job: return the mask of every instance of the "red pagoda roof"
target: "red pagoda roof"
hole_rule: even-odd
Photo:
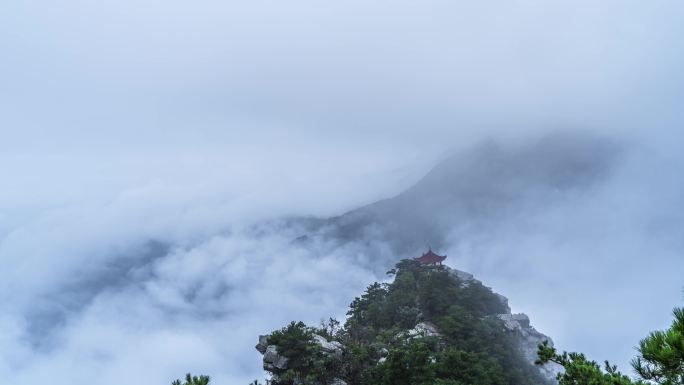
[[[431,264],[440,263],[446,259],[446,255],[442,256],[436,254],[430,249],[429,251],[425,253],[420,257],[414,258],[416,260],[422,263],[427,264]]]

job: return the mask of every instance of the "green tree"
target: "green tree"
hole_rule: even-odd
[[[385,362],[378,367],[378,383],[384,385],[432,385],[435,381],[435,366],[431,350],[427,344],[421,341],[413,342],[405,346],[391,350]]]
[[[335,338],[340,331],[340,323],[337,319],[330,317],[327,322],[323,320],[321,320],[320,326],[314,331],[318,334],[324,337],[329,340]]]
[[[285,384],[314,383],[328,384],[332,380],[334,373],[339,372],[340,366],[335,357],[328,355],[322,354],[320,345],[315,342],[314,337],[315,329],[307,326],[301,321],[297,322],[293,321],[287,326],[272,333],[268,338],[269,344],[275,345],[278,353],[288,359],[287,369],[279,374],[280,382]]]
[[[310,328],[300,321],[298,322],[292,321],[289,325],[279,330],[273,332],[269,337],[269,344],[275,345],[279,354],[289,359],[288,366],[295,370],[304,369],[309,366],[308,358],[316,348],[313,338],[313,333]]]
[[[612,366],[606,360],[603,369],[594,361],[588,360],[583,354],[577,353],[569,353],[565,352],[558,354],[555,348],[549,346],[546,340],[539,348],[538,354],[539,358],[536,363],[541,365],[550,362],[554,362],[564,367],[564,372],[557,375],[559,385],[646,385],[641,381],[632,381],[628,376],[624,375],[617,370],[616,366]]]
[[[210,377],[208,376],[203,375],[197,376],[193,376],[189,373],[186,374],[185,382],[183,383],[179,380],[178,379],[172,382],[172,385],[206,385],[210,382]]]
[[[309,328],[302,323],[294,323],[270,335],[269,344],[275,345],[280,355],[290,358],[288,369],[277,375],[278,384],[309,383],[330,384],[335,377],[356,385],[511,385],[537,385],[546,383],[538,370],[521,356],[516,337],[507,331],[498,315],[507,311],[505,304],[488,288],[476,281],[464,282],[444,267],[423,265],[413,260],[402,260],[391,273],[395,277],[391,283],[375,283],[369,286],[361,296],[354,299],[350,305],[346,321],[342,327],[332,320],[317,329]],[[341,357],[334,358],[320,351],[320,346],[310,346],[312,332],[343,344],[344,352]],[[410,336],[406,333],[420,322],[432,323],[438,331],[441,337]]]
[[[554,362],[564,367],[564,372],[558,375],[559,385],[630,385],[635,384],[684,385],[684,309],[678,308],[673,311],[674,320],[670,328],[664,331],[654,331],[646,338],[640,341],[638,349],[639,354],[632,362],[633,367],[640,378],[633,380],[617,371],[616,366],[612,366],[606,361],[603,368],[580,353],[565,353],[560,354],[546,342],[539,347],[537,364],[544,364],[548,362]]]
[[[664,331],[657,331],[653,332],[646,338],[640,341],[638,349],[639,354],[632,362],[632,366],[641,378],[660,384],[667,385],[680,385],[684,384],[684,309],[680,308],[676,308],[673,312],[674,320],[670,328]]]

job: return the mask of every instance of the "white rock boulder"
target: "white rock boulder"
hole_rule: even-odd
[[[340,342],[336,341],[328,341],[325,337],[318,335],[314,334],[313,338],[315,343],[319,345],[323,354],[328,355],[332,355],[336,357],[341,358],[344,351],[343,346]]]
[[[414,328],[407,330],[406,334],[409,338],[426,337],[441,337],[441,335],[438,331],[435,325],[430,322],[420,322],[414,326]]]

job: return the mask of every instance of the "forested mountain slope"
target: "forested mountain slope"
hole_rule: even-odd
[[[523,314],[511,314],[506,298],[493,292],[469,274],[440,265],[430,266],[414,260],[402,260],[389,274],[395,277],[391,283],[372,283],[360,297],[353,299],[343,325],[332,318],[326,326],[310,327],[298,321],[261,338],[256,348],[263,354],[264,368],[272,374],[271,383],[275,385],[303,384],[412,385],[441,384],[445,385],[470,384],[515,385],[552,383],[557,369],[551,364],[542,367],[534,365],[537,345],[549,339],[530,326],[528,317]]]

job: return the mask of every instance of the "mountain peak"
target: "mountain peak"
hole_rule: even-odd
[[[606,139],[586,134],[560,132],[523,145],[504,144],[492,141],[450,155],[436,165],[413,186],[393,197],[364,206],[333,218],[312,222],[310,235],[316,235],[338,246],[366,243],[370,248],[381,244],[371,254],[384,256],[387,262],[398,255],[406,257],[418,254],[427,244],[441,250],[450,245],[454,239],[480,239],[520,215],[529,215],[550,206],[555,202],[593,188],[610,176],[620,152],[619,145]],[[382,253],[382,248],[387,249],[389,253]],[[300,240],[311,239],[303,236]]]
[[[524,314],[512,314],[506,297],[495,293],[469,273],[439,265],[428,265],[415,260],[401,260],[392,272],[394,279],[391,283],[372,283],[363,294],[352,301],[344,325],[332,319],[320,327],[309,327],[300,322],[295,322],[266,336],[260,336],[256,349],[263,354],[264,369],[271,373],[271,383],[275,385],[306,384],[343,384],[376,385],[452,383],[471,383],[474,377],[485,383],[508,384],[548,384],[554,381],[558,368],[552,365],[534,366],[538,344],[552,340],[532,327],[528,316]]]

